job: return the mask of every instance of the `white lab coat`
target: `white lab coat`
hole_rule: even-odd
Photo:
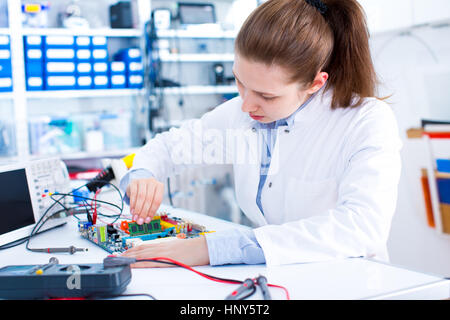
[[[233,163],[237,202],[247,217],[258,226],[253,230],[264,253],[267,265],[309,262],[348,257],[369,256],[384,260],[388,259],[386,246],[392,218],[396,207],[397,191],[401,168],[400,150],[401,146],[396,120],[392,111],[386,103],[374,98],[367,98],[361,107],[331,110],[331,90],[318,95],[303,109],[296,114],[293,127],[289,130],[285,127],[279,127],[268,176],[262,192],[263,215],[255,203],[260,175],[261,145],[260,141],[261,133],[253,128],[255,123],[247,114],[241,111],[242,100],[238,97],[224,103],[199,119],[189,121],[180,127],[158,135],[137,152],[134,160],[133,169],[142,168],[149,170],[161,181],[188,166],[195,166],[226,161]],[[237,137],[234,144],[230,136]]]

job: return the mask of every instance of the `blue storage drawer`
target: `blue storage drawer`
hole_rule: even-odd
[[[118,74],[124,74],[126,71],[126,66],[125,62],[121,61],[111,61],[113,62],[109,62],[109,70],[111,75]]]
[[[41,76],[29,76],[28,78],[27,76],[26,85],[27,91],[39,91],[44,90],[44,84],[43,77]]]
[[[91,48],[94,49],[107,49],[108,43],[108,41],[107,37],[103,36],[93,36],[91,39]]]
[[[107,75],[108,73],[108,65],[110,65],[106,62],[94,62],[92,65],[92,71],[94,76],[97,75]]]
[[[0,80],[0,92],[8,92],[12,91],[12,78],[10,77],[1,77]]]
[[[78,49],[91,49],[91,37],[89,36],[77,36],[75,39],[75,48]]]
[[[127,64],[127,73],[130,74],[143,74],[143,66],[142,62],[138,61],[129,61]]]
[[[50,62],[46,62],[45,65],[45,72],[46,76],[72,76],[74,75],[76,70],[76,66],[75,62],[58,62],[52,61]]]
[[[77,79],[77,84],[76,88],[79,89],[84,89],[84,90],[88,89],[92,89],[93,85],[92,77],[90,76],[78,76]]]
[[[75,49],[71,48],[53,48],[47,49],[47,47],[44,51],[44,55],[45,61],[64,62],[75,62]]]
[[[30,35],[28,36],[24,36],[24,46],[25,50],[30,49],[38,49],[42,50],[43,48],[43,38],[42,36],[34,35]]]
[[[12,75],[11,60],[0,60],[0,77],[11,77]]]
[[[110,86],[113,90],[114,89],[126,88],[127,78],[126,74],[124,73],[122,74],[115,74],[110,76]]]
[[[74,76],[46,76],[45,79],[45,86],[46,90],[72,90],[76,88],[76,77]]]
[[[133,74],[127,76],[127,87],[130,88],[142,88],[143,86],[143,77],[144,76],[135,74],[134,76]]]
[[[108,53],[107,49],[101,49],[97,48],[96,50],[95,47],[92,51],[92,59],[93,63],[98,62],[107,62],[108,60]]]
[[[92,51],[89,49],[76,49],[76,62],[81,63],[91,63],[92,55]]]
[[[142,61],[142,57],[141,50],[138,48],[125,48],[127,49],[122,49],[114,55],[114,60],[119,61],[134,62],[138,62]]]
[[[76,75],[79,76],[91,76],[92,72],[92,64],[89,62],[82,62],[76,64]]]
[[[45,49],[74,49],[75,47],[75,37],[73,36],[57,35],[49,35],[44,37],[44,44],[43,44]]]
[[[93,76],[93,88],[96,89],[105,89],[109,88],[109,77],[106,75],[96,75],[98,76]]]

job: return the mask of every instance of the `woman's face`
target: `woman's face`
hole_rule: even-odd
[[[268,123],[288,117],[304,102],[315,92],[321,88],[328,78],[328,73],[320,72],[309,88],[304,88],[298,83],[290,83],[287,71],[276,65],[269,66],[265,64],[249,60],[237,54],[236,53],[233,69],[234,74],[239,93],[243,101],[242,107],[242,111],[249,114],[251,118],[262,123]]]

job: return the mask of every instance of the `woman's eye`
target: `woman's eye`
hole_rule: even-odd
[[[270,101],[275,99],[277,97],[268,97],[262,96],[263,99],[267,101]]]

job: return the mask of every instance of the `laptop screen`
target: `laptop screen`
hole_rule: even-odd
[[[27,180],[25,169],[16,170],[0,173],[0,213],[1,217],[0,228],[0,235],[28,226],[33,224],[36,222],[34,216]]]

